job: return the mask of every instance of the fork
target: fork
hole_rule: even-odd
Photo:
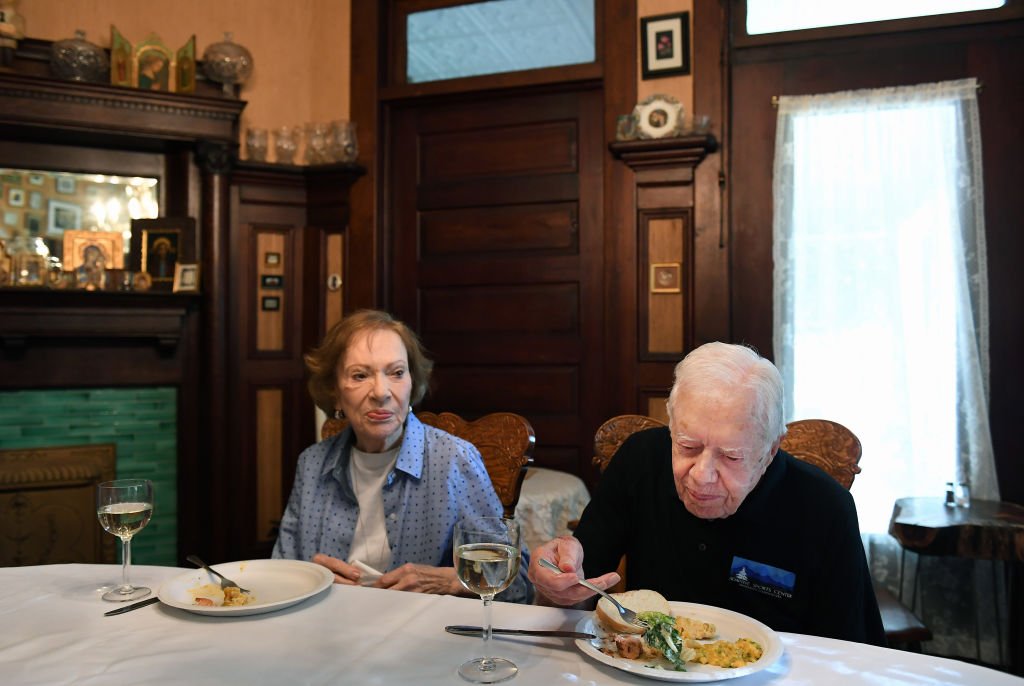
[[[196,555],[187,555],[186,560],[199,567],[204,569],[210,573],[221,579],[221,588],[224,589],[230,587],[238,588],[243,593],[249,593],[248,589],[243,588],[237,583],[229,579],[210,567]]]
[[[623,620],[638,627],[647,628],[647,624],[638,618],[636,612],[623,606],[614,598],[603,590],[583,578],[577,578],[577,583],[597,593],[611,602],[618,612]],[[539,565],[556,572],[561,573],[565,573],[559,567],[552,562],[542,557],[538,561]]]

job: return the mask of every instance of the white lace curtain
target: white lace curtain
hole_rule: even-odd
[[[988,421],[988,311],[980,131],[975,79],[779,99],[774,174],[774,353],[786,382],[787,420],[817,417],[832,419],[852,428],[863,443],[862,469],[852,488],[875,577],[893,588],[907,580],[896,578],[898,546],[885,534],[896,498],[944,495],[946,481],[967,481],[975,498],[999,499]],[[962,608],[944,607],[943,618],[932,616],[937,653],[966,655],[974,653],[974,637],[957,633],[971,623],[972,601],[961,593]],[[949,596],[935,585],[952,590],[972,577],[947,566],[920,569],[925,594]],[[991,607],[991,588],[982,604]]]
[[[774,179],[774,353],[787,381],[788,418],[827,417],[849,426],[864,444],[863,472],[853,489],[864,532],[885,532],[895,498],[919,495],[942,496],[946,481],[969,481],[974,497],[999,499],[988,424],[988,311],[980,136],[975,79],[925,85],[779,98]]]

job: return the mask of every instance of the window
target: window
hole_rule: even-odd
[[[409,84],[591,62],[595,61],[595,27],[594,0],[492,0],[482,2],[409,13],[406,24],[406,79]]]
[[[988,326],[980,142],[975,80],[779,99],[774,178],[775,355],[787,384],[787,420],[816,417],[834,419],[854,430],[864,445],[863,471],[853,488],[863,532],[886,532],[895,498],[919,495],[941,496],[946,481],[969,481],[976,497],[998,499],[987,412]]]
[[[1005,5],[1005,0],[860,0],[856,2],[822,2],[818,0],[747,0],[746,30],[749,35],[853,24],[999,8]]]

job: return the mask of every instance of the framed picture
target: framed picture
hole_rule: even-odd
[[[76,186],[76,182],[74,178],[69,176],[57,176],[55,182],[56,192],[64,194],[71,194],[75,192]]]
[[[79,205],[57,200],[49,200],[47,231],[49,235],[58,236],[69,230],[76,230],[81,228],[82,210]]]
[[[132,271],[148,273],[152,280],[152,290],[172,291],[173,287],[177,264],[197,264],[195,247],[196,243],[196,230],[195,221],[189,217],[162,217],[153,219],[141,219],[133,220],[130,250],[130,267]]]
[[[12,211],[4,211],[3,216],[3,224],[10,226],[17,226],[18,224],[19,213]]]
[[[28,184],[36,186],[42,186],[45,179],[43,175],[39,174],[28,174]]]
[[[260,282],[261,288],[268,289],[279,289],[283,288],[283,281],[284,277],[280,275],[265,274],[261,276]]]
[[[199,287],[199,268],[198,264],[189,263],[189,264],[179,262],[175,266],[175,273],[173,281],[173,292],[197,292]]]
[[[65,230],[63,237],[63,258],[65,269],[93,271],[101,269],[124,269],[123,235],[117,232]]]
[[[41,215],[26,213],[24,217],[24,227],[30,236],[43,236],[43,219]]]
[[[677,135],[681,132],[683,116],[681,103],[672,96],[655,94],[638,103],[634,108],[633,117],[636,121],[636,136],[641,139],[657,139]]]
[[[41,192],[37,191],[31,191],[28,196],[29,200],[29,207],[33,209],[41,209],[43,205],[43,196]]]
[[[643,80],[678,75],[690,74],[689,12],[683,12],[642,18],[640,24],[640,40],[642,48],[642,76]]]
[[[281,254],[277,252],[267,252],[264,257],[264,261],[265,265],[270,266],[276,266],[280,265],[281,261]]]
[[[650,293],[681,293],[681,263],[652,263],[650,266]]]
[[[261,309],[264,311],[279,311],[281,308],[281,302],[279,296],[264,296],[261,300]]]
[[[20,188],[9,188],[7,195],[7,202],[10,207],[24,207],[26,200],[26,195],[24,190]]]

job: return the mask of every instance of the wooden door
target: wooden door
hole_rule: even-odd
[[[593,428],[600,424],[604,391],[602,185],[602,92],[597,88],[413,103],[392,108],[387,153],[388,183],[384,262],[392,311],[418,331],[436,364],[432,390],[423,407],[472,417],[493,411],[512,411],[528,417],[536,432],[535,464],[589,474]]]

